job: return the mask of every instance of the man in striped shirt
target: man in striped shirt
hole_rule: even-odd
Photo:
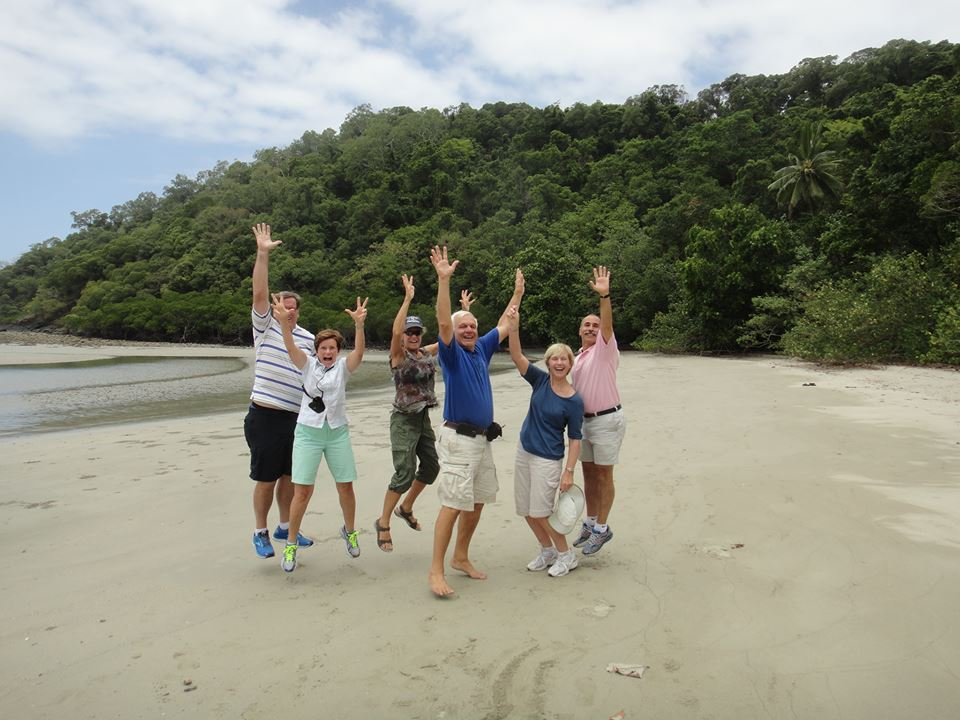
[[[275,493],[281,521],[272,535],[275,539],[286,542],[289,535],[289,515],[293,492],[291,473],[293,439],[302,396],[301,374],[286,351],[280,327],[271,314],[268,277],[269,255],[282,241],[272,239],[270,226],[261,222],[252,228],[257,244],[257,254],[252,276],[253,298],[251,311],[255,354],[255,375],[249,410],[244,422],[245,437],[251,452],[251,479],[255,481],[253,500],[255,519],[254,547],[259,557],[267,558],[275,556],[267,524],[267,518]],[[314,336],[296,324],[293,333],[295,343],[309,355],[314,355]],[[278,294],[297,321],[301,297],[293,292],[285,291]],[[298,533],[297,542],[300,547],[310,547],[314,541]]]

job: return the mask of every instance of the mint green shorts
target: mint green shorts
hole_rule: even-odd
[[[328,467],[335,481],[339,483],[353,482],[357,477],[355,460],[350,439],[349,426],[345,425],[334,429],[326,423],[320,428],[298,423],[294,434],[292,469],[292,483],[302,485],[314,485],[321,461],[325,456]]]

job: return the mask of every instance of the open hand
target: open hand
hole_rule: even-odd
[[[292,328],[294,318],[290,310],[284,304],[283,299],[279,294],[275,293],[271,295],[272,301],[272,313],[274,317],[281,326],[287,325]]]
[[[434,246],[431,251],[431,262],[435,268],[439,279],[450,279],[460,260],[449,261],[447,247]]]
[[[590,282],[590,286],[598,295],[608,295],[610,291],[610,274],[608,269],[604,266],[600,266],[593,269],[594,280]]]
[[[470,307],[476,299],[471,292],[465,289],[461,291],[460,302],[462,310],[469,311]]]
[[[343,310],[354,320],[355,324],[362,324],[366,318],[368,297],[363,299],[362,302],[359,296],[356,297],[356,308],[353,310],[347,309]]]
[[[272,240],[270,224],[262,223],[258,223],[252,228],[257,244],[258,250],[264,250],[270,252],[279,245],[283,243],[281,240]]]

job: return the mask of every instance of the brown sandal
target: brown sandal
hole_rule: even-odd
[[[417,531],[421,530],[420,524],[414,516],[412,511],[408,512],[404,510],[401,505],[397,505],[394,511],[394,515],[405,521],[410,528]]]
[[[374,526],[377,534],[376,541],[379,548],[380,549],[385,552],[392,552],[393,548],[392,542],[392,538],[382,540],[380,537],[380,533],[390,533],[390,529],[389,526],[385,528],[380,526],[379,519],[376,519]],[[388,545],[390,547],[384,547]]]

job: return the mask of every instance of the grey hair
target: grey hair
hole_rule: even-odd
[[[297,309],[299,309],[301,304],[301,297],[298,293],[291,291],[282,291],[277,294],[281,300],[288,298],[291,298],[295,300]]]
[[[467,310],[459,310],[452,314],[451,319],[451,324],[455,327],[460,319],[464,316],[469,315],[476,319],[475,315]]]

